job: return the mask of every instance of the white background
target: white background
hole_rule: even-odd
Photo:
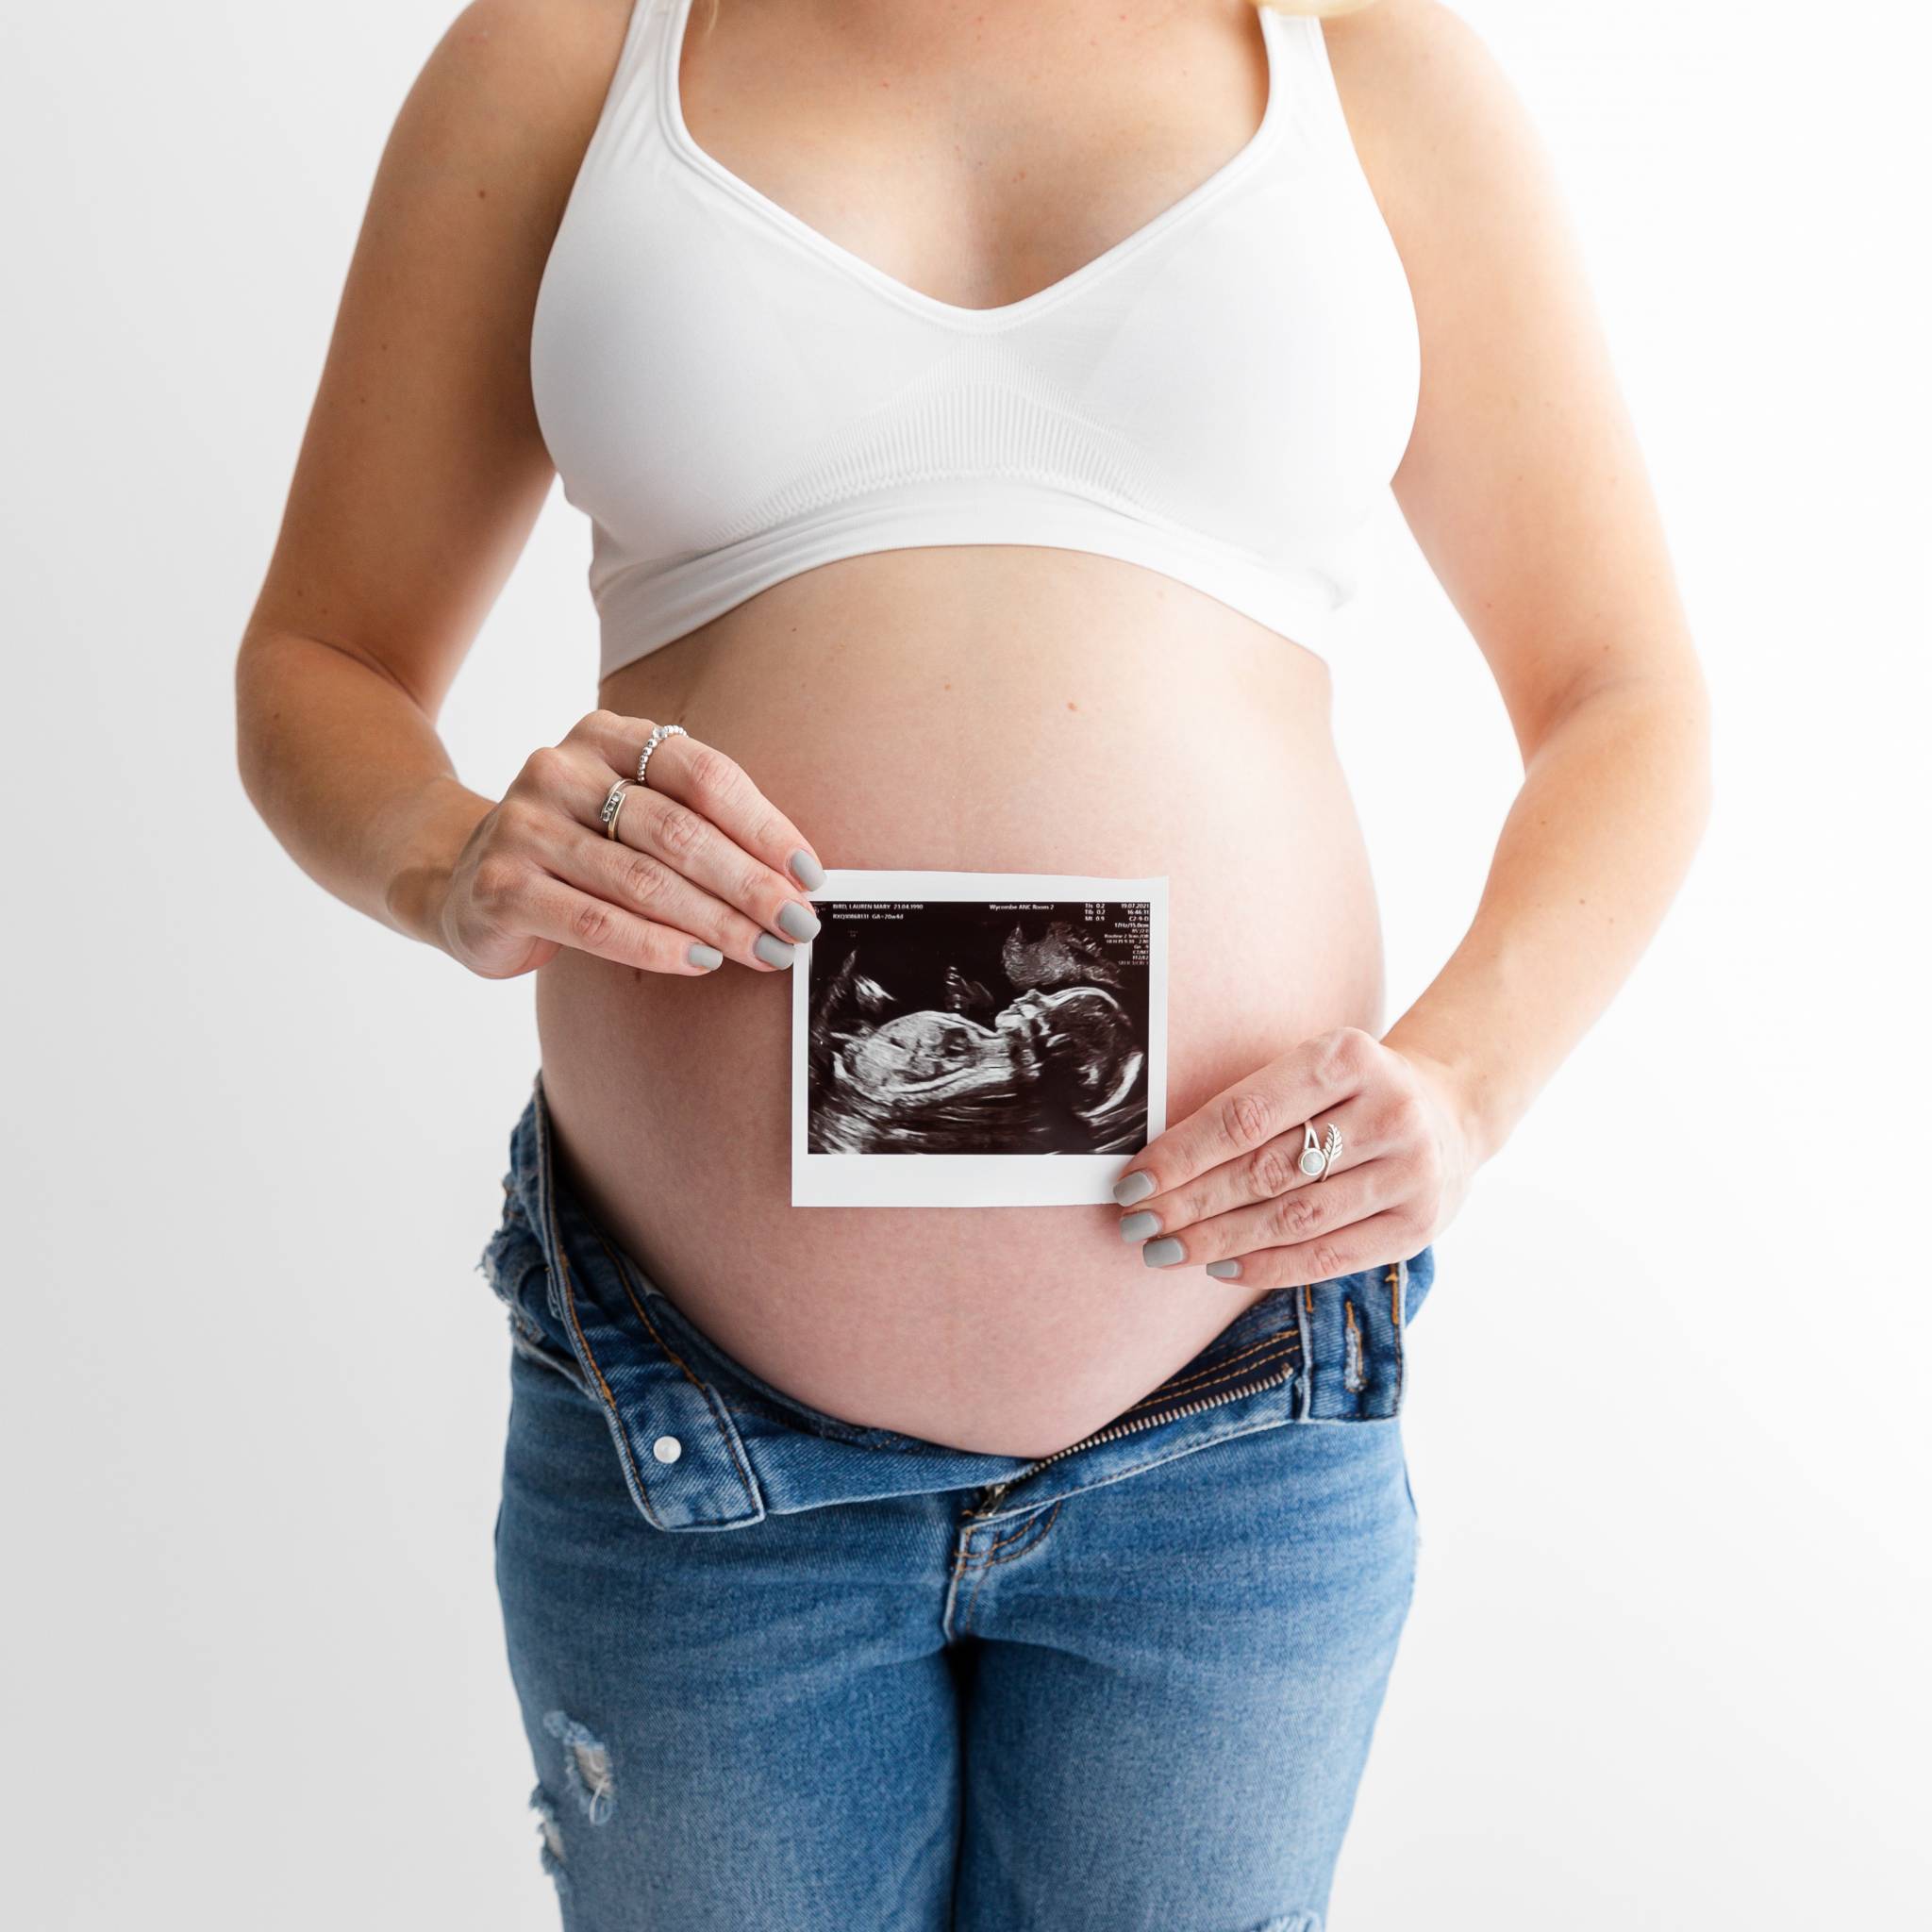
[[[555,1923],[524,1802],[532,1776],[503,1658],[491,1564],[508,1349],[496,1304],[473,1272],[536,1056],[527,983],[486,984],[347,911],[303,879],[247,809],[232,768],[231,656],[266,559],[379,144],[452,0],[40,5],[0,24],[0,157],[6,193],[4,552],[7,992],[4,1685],[8,1835],[0,1916],[16,1927],[459,1925],[478,1932]],[[1913,1197],[1923,1177],[1926,671],[1923,75],[1916,10],[1648,0],[1469,0],[1465,9],[1529,100],[1572,198],[1718,700],[1718,809],[1663,937],[1438,1242],[1441,1277],[1413,1333],[1409,1449],[1424,1524],[1421,1584],[1333,1901],[1336,1928],[1903,1927],[1925,1909],[1924,1824],[1927,1261]],[[1396,1016],[1464,930],[1519,769],[1481,659],[1391,514],[1386,579],[1339,665],[1339,721],[1378,868]],[[595,646],[581,523],[556,495],[444,717],[464,775],[491,791],[592,702]]]

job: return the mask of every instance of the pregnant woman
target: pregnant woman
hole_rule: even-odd
[[[1690,864],[1707,812],[1707,699],[1651,496],[1547,163],[1512,92],[1469,29],[1431,0],[1341,8],[1227,0],[474,0],[434,49],[380,165],[275,553],[238,661],[241,761],[251,798],[298,863],[345,902],[494,980],[533,974],[541,1054],[484,1269],[508,1310],[512,1397],[496,1551],[511,1671],[535,1757],[538,1841],[571,1927],[1248,1932],[1318,1927],[1414,1580],[1415,1521],[1400,1432],[1405,1332],[1434,1275],[1433,1236],[1636,962]],[[1123,1158],[1118,1208],[793,1208],[789,1184],[791,976],[829,866],[1166,877],[1170,883],[1168,1127]],[[1414,1004],[1388,1024],[1376,895],[1330,730],[1330,670],[1366,517],[1389,489],[1490,666],[1525,769],[1469,932]],[[602,678],[589,714],[551,724],[501,799],[461,784],[434,729],[440,706],[555,479],[589,521]]]

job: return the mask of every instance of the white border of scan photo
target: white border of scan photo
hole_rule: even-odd
[[[801,945],[792,969],[791,1077],[793,1206],[971,1207],[1112,1204],[1111,1187],[1139,1148],[1123,1155],[831,1155],[808,1151],[809,944]],[[1168,879],[967,872],[833,869],[814,900],[1146,902],[1149,909],[1148,1141],[1165,1130],[1167,1076]]]

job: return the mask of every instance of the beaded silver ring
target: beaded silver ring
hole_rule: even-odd
[[[689,735],[681,724],[658,724],[650,735],[641,751],[637,770],[636,782],[641,786],[646,784],[646,771],[650,756],[661,741],[672,735]]]

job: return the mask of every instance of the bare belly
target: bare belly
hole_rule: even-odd
[[[1170,877],[1169,1122],[1308,1035],[1345,1023],[1381,1031],[1382,939],[1368,858],[1329,731],[1329,677],[1320,659],[1212,599],[1135,566],[1081,553],[996,545],[872,553],[794,576],[607,679],[600,701],[624,714],[676,723],[732,755],[834,867],[956,869]],[[730,962],[707,979],[639,974],[567,950],[537,975],[541,1059],[562,1167],[595,1216],[695,1324],[773,1385],[832,1415],[976,1451],[1036,1457],[1078,1441],[1159,1385],[1258,1294],[1191,1266],[1149,1270],[1109,1208],[841,1208],[790,1206],[790,973],[758,974]]]

